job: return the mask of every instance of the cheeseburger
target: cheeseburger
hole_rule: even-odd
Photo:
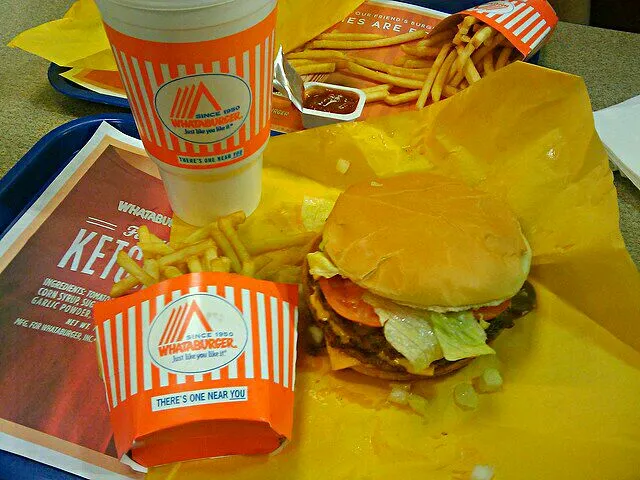
[[[504,203],[459,181],[427,173],[413,173],[354,185],[340,195],[326,222],[321,240],[305,261],[304,290],[313,318],[311,328],[314,338],[324,342],[334,369],[351,368],[368,375],[395,380],[409,380],[449,373],[461,367],[477,356],[495,353],[488,344],[505,328],[512,328],[514,319],[528,313],[533,307],[535,293],[526,281],[531,263],[531,251],[517,220]]]

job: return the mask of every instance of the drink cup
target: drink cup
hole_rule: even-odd
[[[203,225],[222,215],[242,209],[248,215],[258,206],[261,193],[262,153],[269,139],[276,0],[97,0],[109,39],[145,149],[158,167],[174,212],[189,224]]]

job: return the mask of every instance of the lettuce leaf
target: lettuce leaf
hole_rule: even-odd
[[[335,198],[333,199],[318,197],[313,197],[305,196],[301,208],[301,216],[303,225],[307,231],[312,231],[321,232],[329,215],[331,212],[335,203]]]
[[[317,251],[307,255],[307,260],[309,267],[309,272],[315,277],[321,277],[330,278],[339,274],[337,267],[332,262],[325,253],[321,251]]]
[[[384,298],[367,292],[363,297],[364,301],[373,306],[380,319],[386,340],[409,361],[416,371],[425,370],[433,361],[444,358],[451,361],[488,354],[495,354],[494,350],[486,344],[487,334],[470,311],[442,313],[403,306]],[[337,268],[324,252],[318,251],[307,255],[310,273],[315,277],[330,278],[340,274]]]
[[[385,337],[390,344],[409,361],[417,371],[426,368],[430,363],[443,357],[450,361],[481,355],[495,353],[493,349],[486,344],[486,334],[483,328],[475,319],[471,312],[454,312],[445,314],[403,306],[373,294],[368,293],[362,298],[373,306],[383,325]]]
[[[486,333],[476,320],[471,312],[468,311],[464,312],[444,314],[434,312],[430,312],[430,321],[433,326],[434,331],[444,354],[444,358],[451,361],[459,360],[459,359],[495,353],[493,349],[486,344]]]
[[[407,359],[416,372],[423,371],[434,361],[442,358],[443,354],[434,331],[428,320],[429,312],[415,309],[397,304],[380,296],[367,292],[363,297],[364,301],[372,306],[384,328],[384,335],[388,342],[401,354]]]
[[[375,310],[384,326],[384,335],[388,342],[409,361],[416,371],[424,370],[435,360],[442,358],[443,354],[433,329],[427,320],[418,314],[422,313],[409,308],[400,308],[394,311],[377,308]]]

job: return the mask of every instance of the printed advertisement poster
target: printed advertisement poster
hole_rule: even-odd
[[[98,374],[92,309],[95,303],[109,298],[107,294],[112,284],[123,276],[124,272],[116,263],[116,254],[122,250],[138,260],[142,253],[136,245],[138,226],[144,223],[160,238],[169,238],[172,213],[156,168],[138,149],[105,136],[104,132],[114,129],[102,128],[102,142],[91,141],[63,171],[29,210],[0,241],[0,389],[0,436],[2,448],[13,452],[16,438],[40,445],[105,469],[130,474],[117,460],[110,425],[103,384]]]

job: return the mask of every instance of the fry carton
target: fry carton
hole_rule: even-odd
[[[264,454],[274,452],[291,437],[295,375],[297,308],[297,286],[273,283],[227,273],[201,273],[185,275],[154,285],[137,293],[95,305],[95,319],[100,361],[118,457],[144,467],[192,459],[242,454]]]
[[[500,33],[527,59],[534,55],[550,37],[558,22],[558,18],[554,10],[546,0],[495,0],[484,4],[471,8],[450,16],[441,22],[431,31],[430,35],[454,28],[466,16],[470,15],[480,20],[493,28]]]

